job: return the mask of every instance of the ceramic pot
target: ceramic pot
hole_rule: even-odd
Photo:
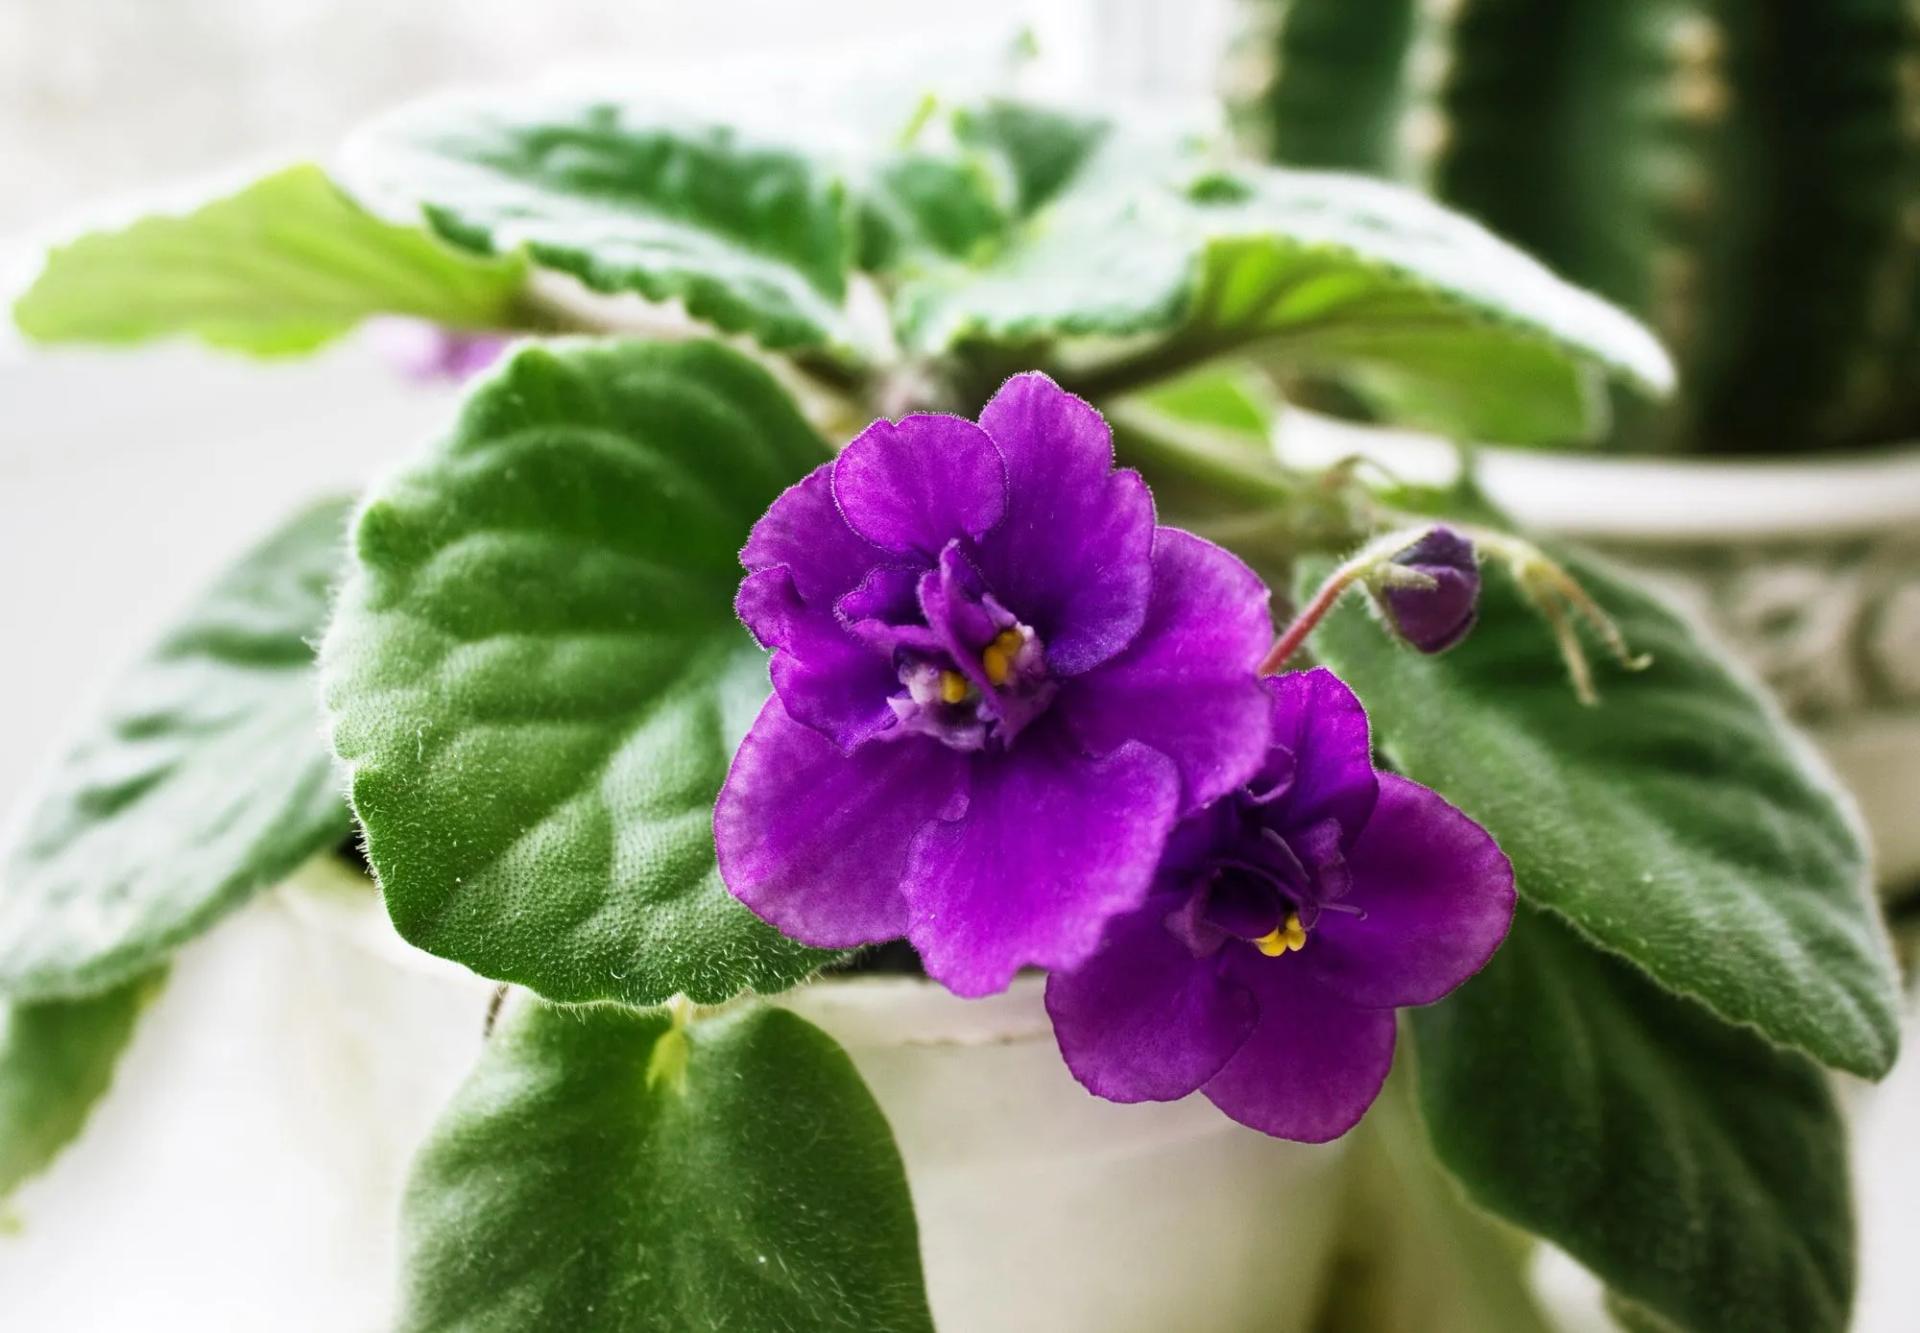
[[[491,984],[400,942],[366,882],[332,860],[316,863],[184,951],[80,1140],[14,1199],[17,1226],[0,1239],[0,1281],[11,1328],[375,1330],[389,1326],[398,1254],[398,1202],[410,1156],[479,1053]],[[1034,977],[987,1001],[960,1001],[918,978],[868,977],[815,983],[783,1000],[846,1047],[892,1124],[909,1173],[933,1310],[941,1333],[1163,1333],[1171,1328],[1306,1330],[1329,1266],[1344,1186],[1344,1144],[1310,1147],[1275,1141],[1230,1123],[1202,1099],[1131,1107],[1095,1100],[1070,1079],[1056,1051]]]

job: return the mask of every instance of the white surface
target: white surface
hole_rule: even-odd
[[[297,888],[267,896],[183,952],[170,985],[142,1022],[113,1089],[78,1143],[17,1197],[18,1233],[0,1237],[0,1328],[91,1333],[181,1329],[204,1333],[349,1333],[386,1327],[394,1288],[397,1203],[409,1157],[477,1054],[490,984],[402,946],[366,887],[319,867]],[[1167,1329],[1301,1331],[1315,1304],[1338,1211],[1343,1148],[1286,1145],[1233,1125],[1199,1097],[1177,1104],[1121,1107],[1085,1094],[1060,1063],[1034,983],[982,1004],[957,1000],[923,982],[885,979],[817,987],[794,1006],[843,1042],[885,1111],[908,1167],[935,1316],[943,1333],[1166,1333]]]

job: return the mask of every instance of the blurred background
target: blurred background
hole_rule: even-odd
[[[194,181],[331,152],[354,124],[434,87],[562,75],[690,87],[764,68],[851,80],[876,67],[1023,60],[1023,86],[1043,96],[1124,101],[1177,115],[1225,115],[1252,150],[1294,164],[1367,171],[1425,188],[1650,321],[1682,364],[1682,393],[1657,411],[1622,403],[1603,447],[1579,453],[1486,451],[1488,487],[1523,520],[1596,543],[1650,573],[1707,617],[1837,763],[1872,825],[1889,906],[1910,914],[1920,879],[1920,95],[1920,36],[1910,0],[1735,4],[1669,0],[982,0],[961,6],[870,0],[627,0],[407,0],[0,0],[0,279],[23,276],[45,240],[154,192],[196,194]],[[0,699],[0,810],[12,809],[107,676],[197,583],[299,500],[362,482],[444,421],[454,389],[406,377],[374,338],[358,338],[311,361],[263,366],[180,345],[133,352],[31,352],[0,331]],[[1920,1156],[1902,1148],[1920,1117],[1913,1060],[1863,1116],[1859,1167],[1866,1252],[1859,1327],[1891,1333],[1916,1326]],[[1364,446],[1411,472],[1451,465],[1437,441],[1373,432]],[[1347,451],[1355,439],[1336,430],[1282,441],[1301,453]]]

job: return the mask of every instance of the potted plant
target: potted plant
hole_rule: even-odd
[[[1637,458],[1486,452],[1481,480],[1512,512],[1541,528],[1590,540],[1647,572],[1709,619],[1816,735],[1864,803],[1889,888],[1920,879],[1920,841],[1901,794],[1920,779],[1920,685],[1908,666],[1920,644],[1920,554],[1911,537],[1920,523],[1920,381],[1912,374],[1920,236],[1914,231],[1910,67],[1920,49],[1920,24],[1895,0],[1836,7],[1769,1],[1732,10],[1701,3],[1415,5],[1405,0],[1256,0],[1229,70],[1239,125],[1264,155],[1291,165],[1366,172],[1419,186],[1648,321],[1677,358],[1678,392],[1660,406],[1617,399],[1606,444]],[[1570,439],[1501,422],[1431,422],[1493,443],[1566,445]]]
[[[776,121],[625,97],[503,92],[423,102],[370,126],[333,168],[292,167],[206,205],[58,247],[14,311],[29,338],[116,343],[186,333],[241,352],[305,353],[380,314],[517,339],[431,442],[357,498],[317,502],[240,559],[136,665],[17,826],[0,901],[0,1180],[44,1169],[149,1036],[139,1014],[216,968],[253,970],[171,1011],[176,1027],[328,978],[325,1002],[282,1006],[288,1026],[356,1021],[366,1077],[281,1084],[274,1105],[380,1104],[340,1160],[370,1198],[388,1178],[364,1161],[417,1148],[398,1209],[396,1320],[405,1328],[1104,1328],[1524,1325],[1539,1318],[1515,1265],[1534,1236],[1585,1263],[1636,1327],[1839,1329],[1853,1286],[1845,1133],[1827,1071],[1883,1075],[1899,1037],[1893,971],[1852,810],[1823,767],[1685,616],[1603,563],[1520,536],[1471,484],[1414,487],[1347,461],[1309,472],[1273,461],[1266,402],[1232,364],[1258,354],[1418,401],[1579,425],[1597,374],[1659,393],[1670,367],[1640,326],[1454,214],[1390,185],[1249,164],[1205,136],[1011,100],[780,107]],[[424,1068],[478,1046],[471,1073],[428,1127]],[[357,1294],[317,1323],[388,1317]],[[681,312],[636,334],[635,295]]]

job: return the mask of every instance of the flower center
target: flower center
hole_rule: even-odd
[[[890,701],[904,734],[929,735],[962,752],[1003,747],[1046,708],[1057,688],[1046,669],[1043,648],[1031,628],[1015,621],[988,598],[982,608],[994,620],[1006,620],[978,650],[949,638],[931,651],[904,649],[897,654],[897,672],[905,691]]]
[[[1270,958],[1304,949],[1323,912],[1355,912],[1341,901],[1351,883],[1342,851],[1343,834],[1336,820],[1324,819],[1299,827],[1285,827],[1274,817],[1284,806],[1282,790],[1261,794],[1246,788],[1232,798],[1231,830],[1202,867],[1204,882],[1197,905],[1196,947],[1217,948],[1237,939]]]

